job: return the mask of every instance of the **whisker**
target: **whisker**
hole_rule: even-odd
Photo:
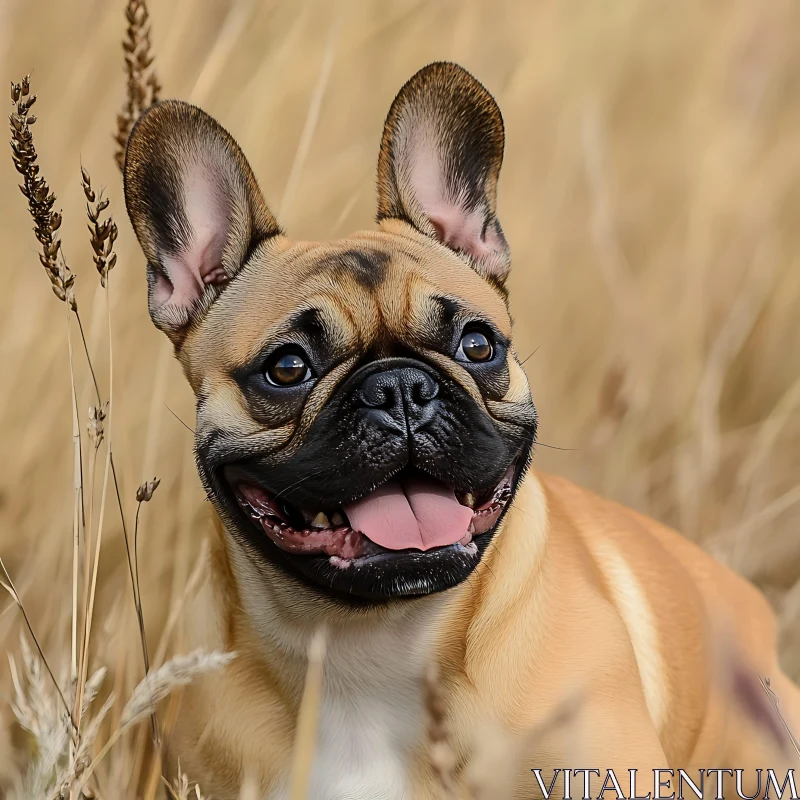
[[[535,355],[542,346],[542,344],[539,344],[525,359],[520,362],[520,366],[524,366],[525,363],[534,355]]]
[[[533,443],[533,447],[537,447],[539,446],[555,450],[570,452],[580,451],[583,448],[573,448],[561,447],[548,444],[543,442],[537,441]]]
[[[502,552],[497,546],[496,541],[493,539],[491,540],[485,552],[488,552],[492,548],[500,557],[505,558],[505,556]]]
[[[322,473],[325,470],[317,470],[305,476],[282,490],[278,494],[277,493],[273,499],[276,500],[285,495],[286,493],[291,491],[306,481]]]
[[[168,405],[164,404],[166,409],[173,415],[178,422],[194,435],[196,431],[191,427],[178,416],[177,413],[172,410]]]

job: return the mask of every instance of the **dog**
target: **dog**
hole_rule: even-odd
[[[233,138],[205,112],[184,102],[164,101],[143,114],[129,136],[124,172],[126,206],[147,261],[149,313],[169,339],[196,398],[196,461],[216,516],[208,582],[193,608],[192,632],[199,643],[238,654],[225,670],[187,688],[171,744],[172,756],[207,795],[233,799],[246,777],[268,798],[289,797],[295,731],[312,637],[324,626],[327,644],[309,797],[319,800],[442,797],[426,744],[424,678],[434,664],[453,761],[453,796],[466,796],[470,758],[502,730],[527,740],[513,773],[514,798],[539,795],[533,770],[592,768],[646,774],[658,769],[770,768],[769,741],[751,719],[741,717],[719,672],[718,631],[725,629],[733,660],[768,678],[789,726],[800,721],[800,693],[777,666],[774,617],[759,591],[669,528],[566,482],[529,469],[538,420],[529,385],[513,344],[506,289],[511,254],[497,215],[497,188],[504,147],[504,124],[495,100],[475,78],[456,64],[431,63],[409,79],[391,105],[379,147],[377,228],[327,243],[291,241],[268,208],[247,160]],[[575,691],[575,733],[555,742],[540,734]],[[580,764],[563,762],[570,745],[580,746]]]

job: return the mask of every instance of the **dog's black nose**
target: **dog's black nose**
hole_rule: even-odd
[[[439,386],[432,376],[420,369],[406,366],[373,373],[367,376],[356,393],[357,400],[365,409],[371,421],[383,428],[405,433],[407,429],[412,432],[422,427],[433,418],[436,412],[436,404],[431,402],[438,396]]]

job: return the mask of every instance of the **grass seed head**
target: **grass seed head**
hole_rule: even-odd
[[[117,131],[114,137],[117,144],[116,158],[119,168],[123,170],[128,136],[137,118],[148,108],[157,102],[162,88],[153,66],[152,44],[150,40],[149,13],[145,0],[129,0],[126,9],[126,19],[127,23],[126,36],[122,43],[127,79],[126,99],[120,112],[117,117]]]
[[[153,480],[145,482],[137,489],[136,496],[137,502],[149,502],[152,498],[153,494],[160,484],[160,479],[154,477]]]
[[[122,730],[153,713],[158,703],[178,687],[188,685],[198,676],[222,669],[234,659],[236,654],[216,651],[210,652],[197,650],[187,655],[177,656],[151,672],[138,684],[122,712],[120,726]]]
[[[65,261],[61,249],[61,243],[57,233],[62,221],[61,212],[53,210],[56,198],[45,179],[41,177],[37,154],[31,129],[37,119],[29,112],[36,101],[36,95],[31,95],[29,75],[20,82],[11,84],[11,95],[13,109],[9,117],[11,137],[12,160],[23,181],[19,188],[28,203],[29,211],[34,222],[34,233],[40,245],[39,259],[50,281],[53,292],[61,300],[68,303],[73,312],[78,310],[74,292],[74,276]]]
[[[102,191],[97,195],[92,187],[89,173],[81,167],[82,185],[87,202],[87,215],[89,222],[88,226],[95,265],[100,276],[101,285],[105,288],[108,273],[115,266],[117,258],[116,254],[113,250],[118,234],[118,228],[110,214],[105,219],[101,219],[102,214],[107,211],[110,201],[102,196]]]
[[[90,406],[88,410],[88,421],[87,426],[90,440],[97,450],[103,441],[104,433],[104,421],[106,417],[106,405],[101,406]]]

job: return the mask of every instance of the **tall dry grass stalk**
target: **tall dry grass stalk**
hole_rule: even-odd
[[[128,0],[126,11],[127,26],[126,37],[123,41],[127,82],[126,99],[120,112],[117,116],[117,130],[115,137],[117,148],[115,156],[118,166],[122,171],[128,137],[133,125],[142,112],[158,101],[161,86],[153,64],[154,60],[149,23],[149,12],[145,0]]]
[[[29,112],[37,98],[30,94],[30,78],[10,86],[14,108],[10,116],[12,159],[17,170],[23,177],[22,192],[26,199],[41,250],[39,258],[57,298],[65,303],[73,417],[74,481],[71,652],[68,694],[64,689],[65,679],[58,680],[46,658],[14,582],[0,558],[5,581],[0,581],[19,609],[39,654],[34,657],[23,640],[21,645],[27,683],[21,680],[12,656],[11,667],[16,697],[14,712],[21,726],[33,735],[39,753],[30,768],[24,791],[31,799],[96,797],[102,793],[93,777],[95,769],[124,733],[145,717],[151,718],[154,747],[160,744],[156,705],[178,687],[185,685],[199,675],[223,668],[234,654],[195,652],[188,656],[172,658],[151,672],[139,581],[138,554],[139,521],[142,504],[150,502],[160,480],[147,481],[137,489],[133,550],[128,540],[124,511],[112,453],[111,423],[113,418],[113,357],[109,276],[117,261],[114,245],[119,231],[108,210],[111,201],[94,191],[88,170],[80,168],[94,262],[105,298],[109,360],[109,396],[104,403],[74,293],[75,277],[64,258],[58,233],[63,217],[53,209],[56,197],[41,174],[31,128],[37,119]],[[109,474],[113,474],[138,625],[145,674],[121,712],[118,723],[93,759],[92,755],[101,728],[116,700],[111,691],[96,715],[86,716],[106,674],[105,667],[90,674],[91,639],[103,537]],[[71,315],[77,320],[97,403],[89,407],[86,429],[90,445],[88,456],[88,519],[85,506],[83,453],[71,332]],[[97,528],[94,524],[95,471],[98,451],[105,442],[105,461]],[[141,5],[134,4],[133,19],[141,21]],[[47,699],[52,694],[60,700],[60,709]],[[50,676],[51,688],[45,687],[42,675]],[[80,539],[84,539],[83,560],[80,564]],[[82,585],[82,605],[77,604]]]
[[[171,785],[168,785],[168,789],[173,800],[205,800],[198,785],[192,786],[188,776],[178,768],[178,774]]]
[[[521,772],[527,773],[527,764],[540,747],[546,742],[549,750],[559,752],[564,764],[583,763],[581,745],[580,713],[584,705],[584,696],[579,690],[563,698],[541,723],[520,734],[515,734],[488,721],[481,736],[473,745],[473,751],[465,771],[465,782],[471,800],[511,800],[515,795],[515,784]]]
[[[30,112],[37,98],[30,93],[30,76],[26,76],[21,82],[11,84],[12,111],[9,118],[11,135],[12,162],[23,179],[20,190],[28,202],[28,210],[34,222],[34,233],[40,245],[39,260],[43,267],[56,297],[65,304],[67,316],[67,338],[69,357],[72,406],[72,433],[74,458],[73,571],[71,642],[71,674],[74,680],[78,674],[77,605],[78,583],[78,548],[84,520],[81,446],[70,322],[70,312],[77,315],[78,307],[74,291],[75,277],[64,259],[58,232],[62,223],[62,213],[53,210],[56,197],[41,174],[32,129],[37,118]],[[80,726],[79,701],[70,717],[79,732]],[[22,602],[3,566],[17,604],[24,614]],[[33,630],[25,613],[26,624],[33,636]],[[45,659],[34,634],[40,654]],[[48,665],[48,671],[52,677],[52,671]]]
[[[322,695],[323,671],[326,649],[327,632],[325,628],[320,628],[312,636],[308,646],[308,663],[304,689],[301,701],[294,739],[289,796],[292,800],[308,800],[310,780],[318,734],[318,721]]]
[[[0,582],[0,586],[7,591],[23,616],[27,630],[35,645],[43,666],[46,670],[60,700],[71,727],[76,730],[77,726],[70,707],[62,691],[61,687],[45,657],[40,644],[15,585],[0,557],[0,564],[5,580]]]
[[[59,300],[66,302],[73,311],[78,309],[74,291],[74,276],[66,263],[61,252],[61,242],[58,232],[62,223],[62,213],[53,210],[56,198],[41,174],[32,131],[36,118],[30,111],[38,98],[30,92],[30,76],[26,76],[20,83],[11,83],[11,96],[14,107],[9,118],[10,123],[12,158],[15,167],[24,180],[20,190],[28,202],[28,208],[34,223],[34,233],[40,245],[39,259],[50,281],[53,292]]]
[[[428,743],[427,751],[431,767],[438,784],[443,800],[454,800],[457,796],[457,780],[456,775],[457,759],[450,739],[445,700],[438,678],[438,672],[435,665],[431,663],[425,675],[423,697],[428,719],[427,731]]]
[[[109,471],[114,470],[114,481],[126,542],[132,585],[134,577],[124,520],[124,515],[111,449],[111,388],[107,403],[101,404],[100,391],[80,318],[74,287],[75,278],[64,257],[58,232],[62,222],[62,214],[53,210],[56,197],[41,174],[31,128],[37,118],[29,113],[37,98],[30,94],[30,79],[27,75],[22,81],[11,85],[11,98],[15,106],[10,116],[12,159],[17,170],[24,178],[20,189],[27,200],[30,214],[34,222],[34,232],[41,248],[39,259],[50,281],[53,292],[67,307],[67,326],[73,420],[74,479],[72,629],[71,663],[73,676],[77,676],[74,711],[78,732],[81,724],[80,712],[88,668],[89,647],[100,555]],[[106,295],[108,313],[110,365],[112,358],[110,305],[108,301],[108,277],[118,258],[113,249],[119,230],[110,215],[101,220],[111,201],[95,195],[88,172],[81,167],[82,184],[86,200],[93,259]],[[89,526],[85,526],[83,466],[70,320],[70,311],[77,320],[99,405],[90,407],[88,428],[93,447],[90,451],[89,479],[90,495]],[[105,437],[106,441],[106,461],[99,521],[93,558],[91,551],[94,468],[97,451]],[[85,537],[84,570],[84,627],[82,644],[78,653],[78,550],[81,536]],[[144,627],[138,594],[134,585],[134,600],[137,606],[145,670],[149,668]],[[157,728],[154,721],[153,730],[157,739]],[[91,566],[91,583],[87,578]]]
[[[93,447],[90,451],[89,483],[90,491],[90,508],[93,508],[94,492],[94,475],[97,451],[104,439],[106,443],[106,464],[98,529],[96,534],[94,556],[91,552],[92,514],[90,510],[84,562],[86,572],[91,564],[91,582],[85,579],[83,641],[80,659],[81,668],[78,678],[75,705],[76,710],[82,706],[84,686],[88,672],[89,648],[102,540],[107,484],[112,455],[111,440],[111,428],[112,412],[110,387],[108,400],[104,405],[100,405],[99,387],[95,384],[98,406],[90,407],[88,428]],[[82,186],[87,203],[91,248],[102,287],[108,290],[108,274],[117,261],[113,249],[118,233],[117,227],[110,215],[101,222],[101,215],[108,209],[109,201],[101,197],[96,198],[88,172],[81,167]],[[87,346],[86,354],[93,377],[94,373]],[[110,315],[109,311],[109,348],[111,348]],[[124,512],[120,502],[120,514],[124,519]],[[78,723],[80,729],[80,717]]]
[[[760,683],[772,707],[774,712],[783,728],[783,732],[788,739],[790,745],[793,750],[800,764],[800,742],[792,729],[787,722],[785,717],[780,707],[780,700],[772,688],[770,679],[761,677]]]

